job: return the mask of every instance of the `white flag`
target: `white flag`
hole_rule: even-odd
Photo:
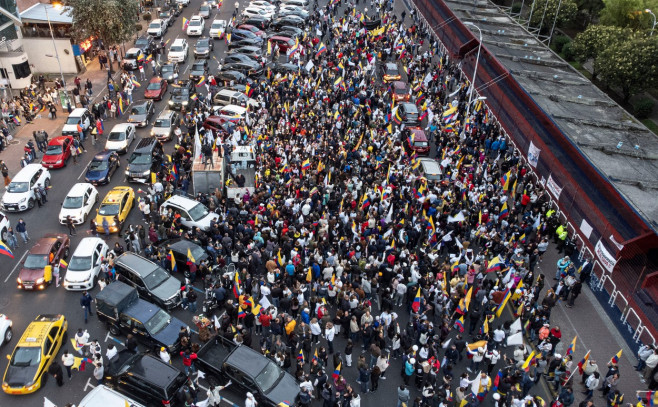
[[[510,332],[513,334],[521,331],[522,329],[522,325],[521,320],[522,319],[518,318],[511,324],[510,328]]]
[[[522,345],[523,343],[523,333],[521,332],[517,332],[517,333],[510,335],[507,339],[506,345],[509,346]]]
[[[541,150],[531,141],[528,152],[528,162],[531,166],[536,168]]]

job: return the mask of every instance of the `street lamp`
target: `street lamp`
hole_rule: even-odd
[[[645,12],[650,14],[653,18],[653,22],[650,34],[651,37],[657,24],[656,16],[649,8],[645,9]]]
[[[473,27],[477,29],[479,33],[479,42],[478,49],[475,66],[472,79],[470,88],[469,88],[467,109],[465,118],[468,119],[470,116],[470,111],[473,93],[475,87],[476,77],[481,49],[482,43],[482,32],[478,26],[471,22],[466,22],[463,24]]]
[[[65,81],[62,68],[61,63],[55,41],[54,34],[51,22],[49,17],[48,10],[48,4],[44,4],[44,8],[49,27],[53,44],[55,52],[55,56],[57,60],[61,77],[63,87],[65,85]],[[58,3],[51,3],[52,7],[56,10],[62,9],[62,5]]]

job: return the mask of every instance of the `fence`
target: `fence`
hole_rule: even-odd
[[[483,45],[481,49],[477,75],[476,92],[481,96],[486,96],[486,105],[499,123],[511,145],[521,152],[524,162],[531,142],[541,150],[541,157],[536,168],[528,166],[534,179],[544,185],[550,180],[562,187],[559,194],[549,188],[549,204],[577,242],[579,264],[586,257],[593,262],[592,287],[595,291],[608,293],[607,303],[616,322],[632,332],[632,341],[656,344],[655,338],[629,302],[626,295],[633,295],[618,288],[611,275],[593,255],[592,250],[599,240],[614,255],[619,251],[618,247],[609,247],[608,236],[621,237],[622,241],[638,235],[646,226],[622,198],[582,156],[551,119],[539,107],[509,73]],[[453,58],[461,58],[461,73],[469,78],[474,69],[476,53],[470,51],[478,47],[477,39],[442,0],[412,0],[427,29],[432,31],[443,51]],[[588,225],[593,229],[587,237],[583,234],[582,228]]]

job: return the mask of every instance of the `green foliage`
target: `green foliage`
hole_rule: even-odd
[[[574,51],[573,42],[568,42],[563,46],[562,50],[562,54],[565,60],[570,61],[574,61],[576,56],[576,55]]]
[[[562,52],[565,45],[570,43],[572,41],[571,40],[568,36],[564,35],[559,35],[554,38],[553,43],[558,54]]]
[[[653,110],[655,103],[652,99],[648,98],[643,98],[633,103],[633,112],[635,116],[639,119],[646,119],[649,117]]]
[[[579,12],[586,24],[589,24],[594,19],[598,17],[599,13],[603,8],[604,4],[602,0],[576,0]]]
[[[594,64],[599,76],[608,86],[620,88],[623,93],[624,102],[628,102],[631,96],[658,83],[658,42],[654,37],[640,36],[613,44],[599,55]]]
[[[144,21],[149,22],[152,20],[152,16],[151,13],[145,13],[142,17]]]
[[[511,8],[511,12],[514,14],[516,14],[520,12],[522,7],[522,3],[514,3]]]
[[[587,29],[576,36],[573,42],[573,51],[579,61],[584,62],[590,59],[596,59],[604,50],[613,45],[628,38],[633,33],[628,29],[624,29],[615,26],[593,25],[589,25]]]
[[[134,34],[139,11],[137,0],[65,0],[64,4],[70,8],[69,15],[73,18],[74,35],[76,40],[80,40],[95,36],[103,40],[106,46],[118,44],[131,38]]]
[[[600,14],[600,23],[606,25],[612,25],[620,27],[628,27],[637,29],[651,27],[652,18],[649,14],[644,12],[645,9],[657,10],[658,6],[658,0],[603,0],[604,6]]]
[[[143,28],[143,26],[141,24],[137,23],[134,27],[135,31],[139,33]]]
[[[535,0],[534,3],[532,16],[530,21],[530,25],[536,28],[541,28],[541,31],[545,33],[550,30],[556,17],[556,12],[561,0]],[[557,18],[556,25],[558,27],[574,20],[578,12],[578,8],[574,0],[562,0]]]

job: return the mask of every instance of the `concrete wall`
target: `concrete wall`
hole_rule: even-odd
[[[33,73],[42,73],[59,74],[59,67],[51,38],[23,38],[23,46],[28,56],[31,67]],[[61,64],[61,68],[64,74],[74,74],[78,72],[74,57],[70,40],[66,39],[55,39],[55,42]]]
[[[16,79],[12,65],[18,65],[29,59],[25,52],[8,52],[0,54],[0,67],[6,69],[8,75],[11,88],[16,89],[24,88],[29,86],[31,82],[31,75],[25,78]],[[5,85],[4,81],[0,81],[0,88],[4,89]]]

